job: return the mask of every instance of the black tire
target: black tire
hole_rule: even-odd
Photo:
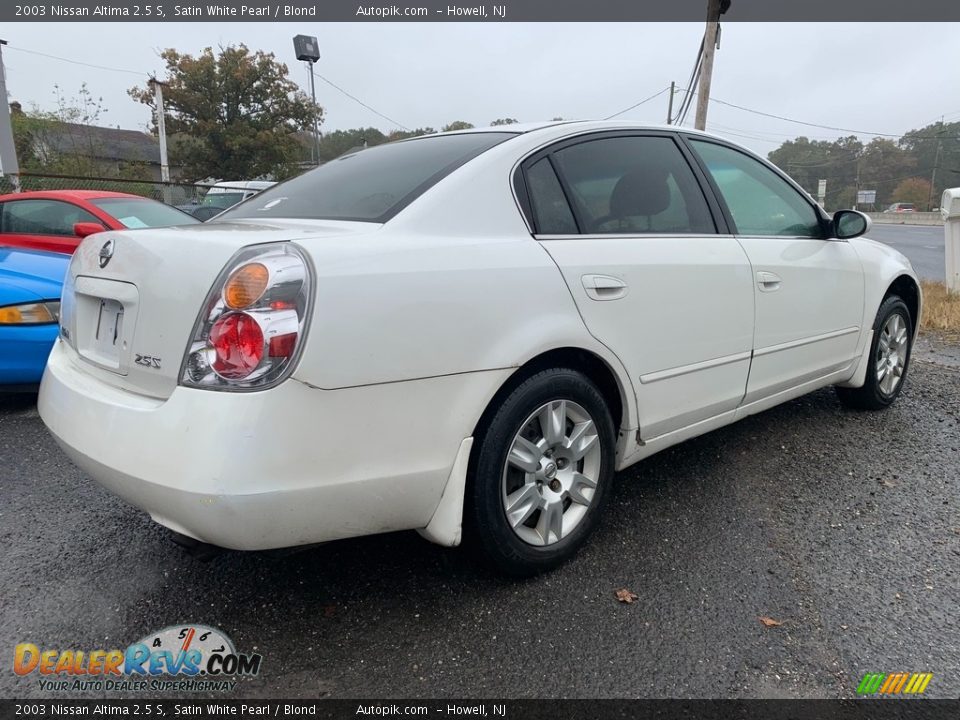
[[[551,368],[536,373],[515,387],[481,425],[476,435],[465,500],[465,543],[480,552],[482,558],[499,571],[513,576],[527,576],[553,569],[574,555],[597,525],[612,482],[614,471],[616,430],[606,402],[595,384],[579,371],[562,368]],[[585,512],[570,532],[551,544],[537,546],[524,541],[509,523],[502,496],[507,457],[516,437],[537,410],[546,404],[562,400],[575,403],[593,420],[599,447],[599,461],[592,455],[597,483]],[[528,522],[537,517],[539,510],[534,512]]]
[[[884,300],[879,309],[873,327],[873,335],[864,385],[858,388],[835,387],[837,396],[846,407],[862,410],[879,410],[889,407],[895,400],[903,387],[909,367],[912,349],[913,327],[909,309],[899,296],[891,295]],[[900,379],[890,392],[885,392],[878,377],[877,364],[881,355],[880,342],[883,329],[893,315],[899,315],[907,331],[907,349],[905,361]]]

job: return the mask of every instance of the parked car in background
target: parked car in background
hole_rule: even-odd
[[[883,213],[912,213],[916,211],[914,203],[894,203],[884,210]]]
[[[202,221],[208,220],[229,208],[276,184],[271,181],[223,181],[215,184],[208,190],[200,204],[189,211],[195,217]]]
[[[51,348],[58,334],[60,296],[70,257],[65,254],[6,247],[0,247],[0,391],[35,390],[39,383]]]
[[[902,388],[921,311],[920,284],[908,260],[893,248],[863,238],[871,220],[853,209],[829,215],[771,163],[723,139],[695,131],[614,121],[517,125],[412,138],[338,158],[263,193],[196,228],[112,233],[86,239],[74,257],[63,293],[62,335],[50,355],[38,402],[41,418],[72,460],[99,482],[183,537],[247,551],[301,545],[366,534],[413,529],[440,545],[470,542],[508,574],[551,569],[575,552],[599,521],[615,473],[660,450],[822,387],[834,385],[843,404],[877,410],[893,404]]]
[[[105,191],[75,190],[33,191],[0,195],[0,246],[22,247],[71,254],[85,236],[106,230],[120,230],[195,224],[199,222],[196,218],[161,202],[131,194]]]

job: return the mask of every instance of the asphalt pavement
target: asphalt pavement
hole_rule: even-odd
[[[506,698],[541,697],[852,697],[864,672],[933,672],[929,697],[958,697],[960,680],[960,362],[932,351],[926,342],[896,406],[882,413],[845,411],[828,388],[666,451],[616,476],[617,486],[600,530],[576,559],[550,575],[519,582],[492,576],[462,551],[432,546],[411,532],[339,542],[282,557],[228,552],[204,563],[188,555],[145,515],[109,494],[71,465],[47,434],[30,398],[0,399],[0,589],[0,697],[43,697],[35,676],[20,679],[10,671],[13,645],[29,641],[48,648],[114,648],[171,624],[202,623],[222,628],[241,651],[263,654],[261,676],[242,683],[230,697],[483,697]],[[624,587],[639,596],[634,604],[618,603],[613,594]],[[767,627],[762,616],[782,624]]]
[[[892,246],[908,258],[921,279],[945,282],[945,241],[944,228],[940,226],[928,226],[901,224],[877,224],[872,225],[868,237]]]

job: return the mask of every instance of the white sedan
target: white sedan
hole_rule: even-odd
[[[245,551],[292,546],[412,528],[439,545],[473,544],[503,571],[519,574],[549,569],[574,553],[598,523],[615,472],[676,443],[830,384],[844,404],[869,410],[887,407],[902,390],[921,310],[919,282],[907,259],[891,248],[860,237],[870,226],[865,215],[845,209],[830,217],[795,183],[767,162],[724,140],[696,132],[615,122],[564,122],[433,135],[364,149],[267,190],[202,226],[98,234],[85,240],[73,258],[62,299],[61,333],[49,360],[38,401],[42,418],[72,460],[111,491],[148,512],[155,521],[192,540]]]

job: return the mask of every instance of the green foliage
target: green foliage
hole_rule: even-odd
[[[376,128],[369,127],[355,129],[331,131],[322,136],[320,144],[320,156],[322,161],[329,161],[346,153],[360,148],[373,146],[388,142],[435,133],[433,128],[419,128],[412,131],[395,130],[386,135]]]
[[[212,177],[239,180],[267,176],[282,178],[296,171],[296,164],[302,159],[303,147],[299,134],[312,129],[314,120],[321,121],[323,113],[289,78],[287,65],[276,61],[274,54],[261,51],[253,53],[243,44],[219,48],[216,53],[209,47],[195,57],[170,48],[160,53],[167,66],[163,90],[167,133],[179,135],[179,140],[171,150],[171,163],[182,166],[185,177],[193,179]],[[131,97],[151,107],[156,115],[153,89],[148,85],[129,89]]]
[[[450,123],[442,128],[441,132],[446,132],[471,129],[475,127],[473,124],[461,120],[457,120]]]
[[[895,198],[894,202],[898,202],[913,203],[916,209],[927,209],[927,205],[930,197],[931,184],[929,180],[918,177],[907,178],[898,183],[893,192],[892,197]]]
[[[491,127],[498,126],[502,126],[514,124],[518,124],[518,120],[511,118],[500,118],[502,119],[497,119],[491,122],[490,125]]]
[[[865,145],[855,136],[844,137],[834,141],[815,141],[802,137],[787,141],[768,155],[769,159],[789,174],[812,195],[816,196],[818,179],[827,179],[826,205],[830,209],[852,206],[856,198],[856,189],[877,191],[876,208],[880,209],[894,202],[914,202],[919,210],[929,210],[928,205],[936,206],[945,187],[960,185],[960,122],[954,123],[937,123],[908,132],[898,141],[877,137]],[[931,196],[929,180],[926,180],[926,192],[920,200],[901,198],[902,190],[908,188],[918,199],[923,192],[917,182],[907,182],[903,189],[899,187],[903,182],[931,177],[936,165],[936,185]]]

